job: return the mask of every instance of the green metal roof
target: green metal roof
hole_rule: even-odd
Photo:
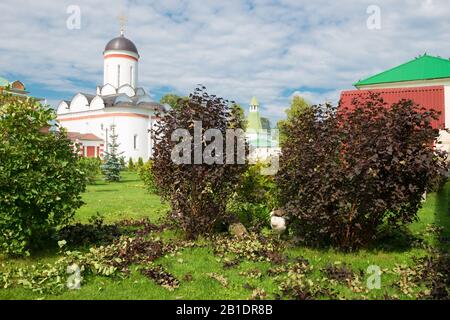
[[[251,101],[250,105],[253,106],[259,106],[259,104],[255,96],[254,96]]]
[[[0,86],[5,87],[9,85],[9,81],[4,78],[0,77]]]
[[[262,125],[259,113],[258,111],[252,111],[250,112],[249,112],[247,120],[247,131],[254,131],[259,132],[257,131],[262,130]]]
[[[436,79],[445,78],[450,78],[450,61],[439,57],[430,56],[425,54],[411,61],[368,78],[360,81],[354,84],[356,87],[368,85],[387,83],[411,81]]]

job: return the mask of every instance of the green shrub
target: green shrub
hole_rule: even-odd
[[[403,100],[388,106],[378,95],[370,94],[353,102],[353,107],[336,109],[330,105],[315,106],[294,117],[285,127],[286,139],[280,159],[280,167],[276,178],[284,208],[291,217],[292,224],[298,235],[311,244],[331,245],[348,250],[356,249],[373,241],[382,225],[397,227],[410,223],[417,219],[417,214],[422,202],[422,195],[436,178],[449,170],[444,154],[434,148],[433,143],[439,135],[439,131],[431,126],[432,120],[438,118],[437,112],[424,109],[410,101]]]
[[[240,182],[227,204],[227,212],[235,216],[248,228],[259,228],[263,226],[268,225],[270,212],[277,207],[276,198],[276,185],[273,176],[263,175],[260,173],[265,164],[263,163],[259,163],[250,166],[243,174]]]
[[[30,246],[40,244],[39,240],[44,240],[54,228],[67,224],[73,216],[76,209],[83,205],[80,194],[85,190],[86,182],[85,175],[80,166],[79,158],[72,143],[67,137],[65,130],[56,125],[58,131],[48,130],[49,124],[56,119],[55,112],[50,108],[41,106],[35,99],[23,99],[2,94],[0,100],[0,249],[6,253],[19,255],[29,254]]]
[[[94,184],[98,175],[101,174],[101,167],[102,163],[101,159],[97,158],[92,158],[82,157],[84,158],[80,158],[79,162],[81,169],[85,174],[86,176],[86,180],[88,184]]]
[[[157,194],[157,188],[153,171],[153,162],[154,161],[150,160],[143,165],[138,168],[138,172],[141,179],[142,179],[147,190],[151,193]]]
[[[447,172],[443,171],[442,173],[435,176],[431,179],[427,188],[427,192],[440,192],[448,181],[449,181],[449,172]],[[445,158],[440,159],[444,161],[445,161]]]
[[[248,229],[252,230],[253,229],[259,230],[264,226],[269,226],[269,221],[271,209],[265,204],[259,203],[255,203],[243,202],[235,198],[231,198],[227,204],[227,212],[231,213],[235,217]]]
[[[130,171],[134,171],[135,167],[134,163],[132,158],[130,157],[128,161],[128,170]]]
[[[140,157],[139,156],[138,161],[136,165],[136,169],[138,170],[144,166],[144,163],[142,157]]]

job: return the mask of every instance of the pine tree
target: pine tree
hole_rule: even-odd
[[[144,166],[144,162],[142,157],[140,157],[139,156],[138,161],[136,165],[137,169],[142,168]]]
[[[129,171],[133,171],[135,168],[135,166],[132,158],[130,156],[128,163],[128,169]]]
[[[105,152],[104,163],[102,167],[103,172],[105,176],[105,180],[110,182],[119,181],[121,178],[120,173],[122,169],[121,160],[124,158],[120,155],[124,152],[118,152],[119,143],[117,143],[117,139],[118,135],[115,132],[115,125],[111,125],[111,133],[109,137],[111,142],[108,145],[108,152]]]
[[[126,168],[125,158],[124,157],[120,157],[120,163],[122,167],[122,170]]]

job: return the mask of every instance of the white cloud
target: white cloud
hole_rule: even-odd
[[[0,75],[13,74],[58,92],[95,91],[95,85],[102,82],[102,51],[107,41],[118,34],[118,17],[123,11],[128,17],[126,35],[136,43],[142,58],[140,64],[140,83],[151,91],[164,87],[172,87],[180,93],[187,94],[198,82],[206,85],[211,92],[245,104],[255,95],[262,104],[262,113],[275,119],[283,116],[292,92],[298,91],[317,104],[326,99],[337,100],[341,89],[349,89],[355,81],[406,61],[426,51],[430,54],[450,56],[450,6],[446,0],[424,0],[406,1],[380,0],[376,3],[381,9],[381,30],[367,30],[367,8],[374,1],[330,1],[270,0],[252,1],[156,1],[151,3],[141,0],[115,2],[102,0],[80,1],[32,1],[17,0],[0,2],[2,17],[0,21]],[[79,4],[82,13],[80,30],[66,29],[67,5]]]

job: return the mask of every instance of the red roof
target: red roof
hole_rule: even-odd
[[[417,104],[429,110],[433,109],[440,112],[440,117],[437,121],[433,121],[433,127],[438,128],[445,128],[445,94],[443,86],[428,86],[426,87],[396,88],[392,89],[382,89],[360,90],[343,91],[341,94],[340,106],[349,107],[351,108],[353,99],[359,97],[366,95],[371,92],[374,93],[379,93],[385,102],[389,104],[393,104],[398,102],[403,99],[412,100]]]
[[[100,138],[92,133],[82,134],[78,132],[68,132],[67,134],[69,139],[72,140],[81,140],[98,141],[102,141],[104,140]]]
[[[95,135],[91,133],[86,133],[88,134],[81,134],[79,138],[79,140],[91,140],[102,141],[104,140]]]

